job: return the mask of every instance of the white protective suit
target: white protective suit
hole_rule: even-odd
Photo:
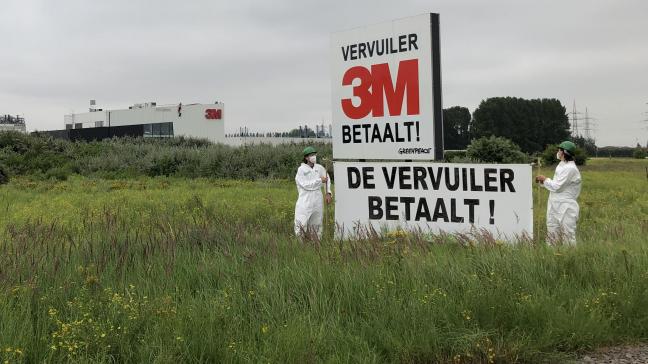
[[[544,181],[543,186],[550,191],[547,207],[547,232],[549,240],[555,240],[562,237],[565,242],[571,244],[576,244],[576,226],[579,215],[579,206],[577,202],[581,189],[581,175],[574,161],[561,161],[556,168],[553,180],[548,178]]]
[[[328,175],[326,170],[322,165],[316,164],[311,168],[308,164],[302,163],[297,172],[295,179],[299,196],[295,208],[295,234],[300,237],[303,231],[314,231],[321,237],[321,229],[323,214],[323,196],[321,190],[323,183],[320,178]],[[326,184],[326,192],[331,193],[331,184],[330,177]]]

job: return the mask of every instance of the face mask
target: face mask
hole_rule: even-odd
[[[316,156],[314,155],[309,157],[308,158],[309,162],[313,164],[316,164]]]

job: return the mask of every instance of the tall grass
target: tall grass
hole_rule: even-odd
[[[584,182],[578,247],[548,247],[537,240],[515,246],[492,243],[479,244],[444,235],[434,236],[396,233],[348,242],[330,240],[300,242],[292,237],[292,214],[296,193],[292,182],[280,180],[237,181],[210,179],[187,180],[167,177],[108,180],[73,176],[67,181],[36,181],[19,176],[0,189],[0,359],[15,362],[381,362],[558,362],[595,346],[648,339],[648,251],[645,246],[648,233],[648,191],[641,161],[613,161],[624,165],[623,171],[606,172],[607,161],[595,160],[582,170]],[[536,205],[535,218],[544,225],[544,207]],[[547,197],[544,191],[534,190],[542,204]]]

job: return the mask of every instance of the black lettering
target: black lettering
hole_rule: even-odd
[[[373,171],[374,173],[374,167],[364,167],[363,169],[362,167],[363,183],[363,188],[368,189],[375,189],[375,184],[370,182],[374,179]]]
[[[368,142],[369,140],[369,129],[371,126],[371,124],[363,124],[362,127],[364,129],[365,133],[365,142]]]
[[[344,46],[346,47],[341,47],[342,49],[343,57],[344,61],[346,61],[348,60],[349,52],[349,46]]]
[[[358,59],[357,52],[357,44],[354,44],[350,46],[351,58],[351,60],[356,60]]]
[[[405,35],[400,35],[398,38],[399,52],[403,52],[407,51],[407,36]]]
[[[427,190],[427,185],[425,181],[425,177],[426,173],[424,167],[413,167],[413,173],[414,189],[419,189],[419,183],[422,187],[422,189]]]
[[[398,197],[386,197],[385,200],[385,214],[386,220],[398,220],[398,214],[392,214],[392,211],[397,211],[398,207],[397,202],[398,204]]]
[[[418,50],[417,41],[417,34],[413,33],[414,34],[409,34],[408,38],[409,44],[409,49],[412,50],[412,45],[414,49]]]
[[[373,57],[373,54],[377,41],[373,41],[367,44],[368,51],[369,55],[369,57]]]
[[[383,175],[384,175],[387,186],[389,189],[393,189],[394,187],[395,180],[396,176],[396,167],[392,167],[391,170],[391,176],[389,176],[389,174],[387,170],[387,167],[382,167]]]
[[[369,196],[368,198],[369,212],[369,219],[372,220],[377,220],[382,219],[383,215],[382,206],[382,201],[380,197],[376,196]]]
[[[364,43],[360,43],[359,46],[359,53],[360,57],[358,58],[367,58],[366,54],[365,53],[366,44]]]
[[[381,55],[385,54],[385,39],[381,39],[378,41],[376,41],[376,55],[378,56],[383,56]]]
[[[427,206],[427,201],[425,198],[421,198],[418,205],[415,220],[419,221],[423,218],[427,221],[431,221],[431,217],[428,205]]]
[[[346,144],[350,142],[351,140],[351,129],[349,125],[343,125],[342,128],[343,143]]]
[[[411,217],[411,204],[415,202],[417,200],[413,197],[400,197],[400,202],[405,204],[405,219],[406,221],[410,221]]]
[[[483,191],[483,187],[479,185],[476,184],[475,174],[475,170],[474,168],[470,168],[470,190],[473,191]]]
[[[427,167],[428,173],[430,177],[431,183],[433,190],[438,190],[440,185],[443,168],[444,167],[437,167],[437,171],[436,175],[433,171],[432,167]]]
[[[376,140],[381,143],[383,142],[380,131],[379,127],[375,124],[374,125],[372,136],[372,143],[376,141]]]
[[[396,142],[405,142],[405,140],[404,138],[400,136],[400,130],[399,125],[398,123],[394,123],[394,125],[396,133]]]
[[[348,181],[348,185],[350,189],[355,189],[359,187],[361,183],[360,178],[360,172],[358,168],[354,167],[348,167],[347,170]]]
[[[514,174],[513,170],[509,169],[501,169],[500,172],[500,187],[502,192],[506,192],[505,185],[509,186],[508,187],[510,192],[515,192],[515,189],[512,183],[514,179]]]
[[[412,141],[411,129],[414,124],[415,126],[415,122],[411,121],[408,121],[403,123],[403,124],[407,129],[407,141],[410,142]]]
[[[407,190],[413,189],[411,183],[407,182],[405,182],[412,178],[410,174],[405,172],[410,172],[410,167],[399,167],[399,181],[400,189]]]
[[[393,38],[389,38],[390,52],[388,53],[393,54],[398,52],[398,51],[394,46],[394,40]]]
[[[388,137],[392,143],[393,141],[394,143],[394,139],[391,128],[389,123],[386,123],[385,125],[385,129],[383,137],[383,141],[387,142]]]
[[[497,177],[492,175],[497,174],[497,170],[493,168],[486,168],[484,169],[485,179],[485,191],[490,192],[497,192],[497,186],[492,185],[492,183],[497,181]]]
[[[467,185],[468,183],[467,172],[466,168],[462,168],[462,187],[463,191],[467,191],[468,186]]]
[[[474,207],[479,205],[479,200],[477,199],[464,199],[464,204],[468,206],[469,208],[469,223],[473,224],[474,222]]]
[[[357,124],[356,124],[352,126],[353,130],[353,142],[356,143],[361,143],[361,138],[360,140],[361,134],[361,130],[360,132],[361,125]]]
[[[433,219],[431,220],[435,222],[440,219],[443,219],[444,222],[448,222],[447,210],[446,209],[445,204],[442,198],[438,198],[436,202],[436,206],[434,212]]]
[[[449,191],[454,191],[458,189],[460,183],[459,178],[459,169],[457,168],[453,168],[454,172],[454,180],[451,184],[450,179],[449,167],[444,167],[445,173],[445,178],[446,186]]]
[[[451,221],[451,222],[456,223],[462,223],[464,222],[464,218],[456,215],[456,199],[454,198],[453,197],[450,201]]]

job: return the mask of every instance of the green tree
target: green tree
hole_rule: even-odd
[[[530,100],[511,97],[494,97],[482,101],[473,114],[473,121],[471,125],[471,137],[476,138],[494,136],[501,136],[509,139],[519,146],[524,152],[531,153],[543,151],[547,145],[569,139],[569,123],[565,107],[556,99],[536,99]]]
[[[470,137],[469,130],[471,119],[471,115],[468,108],[459,106],[454,106],[443,110],[444,146],[445,150],[464,150],[470,143]]]
[[[473,140],[467,149],[466,156],[469,160],[473,160],[486,163],[528,163],[528,156],[520,150],[519,146],[518,146],[510,140],[502,137],[492,137],[484,137]]]
[[[556,157],[556,153],[558,150],[558,144],[549,144],[545,149],[540,155],[543,165],[553,165],[559,162]],[[588,156],[584,148],[577,145],[574,157],[574,160],[577,165],[585,165],[588,158]]]
[[[596,156],[597,154],[598,148],[595,143],[594,139],[590,138],[586,138],[582,136],[578,136],[573,138],[572,141],[579,146],[582,147],[588,156]]]

